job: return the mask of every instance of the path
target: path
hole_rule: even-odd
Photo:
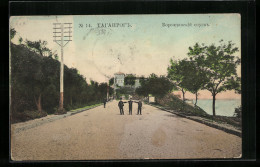
[[[148,105],[143,105],[142,115],[136,115],[137,109],[137,104],[133,104],[133,115],[128,115],[127,110],[129,104],[125,104],[125,115],[119,115],[119,111],[117,105],[118,101],[114,101],[107,104],[106,109],[102,106],[51,122],[43,124],[39,126],[19,132],[15,132],[15,128],[19,128],[19,126],[12,125],[11,150],[12,160],[81,160],[104,159],[155,159],[210,158],[230,158],[240,156],[242,144],[241,138],[190,120],[183,118]]]

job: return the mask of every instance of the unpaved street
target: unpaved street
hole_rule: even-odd
[[[13,133],[18,126],[12,126],[11,147],[11,152],[12,160],[81,160],[104,159],[145,159],[143,158],[158,159],[207,158],[228,158],[237,157],[242,153],[241,138],[207,126],[175,115],[158,109],[148,105],[143,105],[142,115],[136,115],[137,111],[137,103],[133,104],[133,115],[128,115],[128,103],[124,106],[125,115],[119,115],[119,110],[117,106],[118,101],[114,101],[107,104],[106,109],[102,106],[89,110],[61,119],[19,132]]]

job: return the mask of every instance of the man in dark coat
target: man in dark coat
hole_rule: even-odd
[[[124,101],[123,103],[122,98],[120,98],[120,100],[118,104],[118,106],[120,110],[120,115],[124,115],[123,107],[124,105]]]
[[[129,106],[129,115],[132,115],[132,106],[133,102],[131,97],[129,101],[128,100]]]
[[[141,112],[142,107],[142,103],[140,99],[139,102],[134,102],[137,103],[138,103],[138,111],[137,115],[140,115],[138,114],[142,115]]]
[[[104,107],[105,108],[107,100],[106,99],[106,98],[103,99]]]

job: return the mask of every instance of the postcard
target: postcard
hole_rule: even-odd
[[[211,159],[242,158],[242,136],[241,77],[241,17],[237,12],[227,14],[164,14],[130,15],[63,15],[29,16],[10,16],[10,53],[9,57],[10,71],[10,149],[12,161],[73,160],[129,160],[152,159]]]

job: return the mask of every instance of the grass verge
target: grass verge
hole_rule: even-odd
[[[101,105],[103,103],[97,103],[99,104],[89,105],[91,106],[86,106],[84,107],[71,110],[70,112],[75,112],[79,110],[82,110],[91,108]]]
[[[228,124],[233,126],[237,129],[241,130],[241,118],[235,117],[221,116],[217,116],[219,115],[214,116],[207,114],[204,110],[197,106],[193,106],[184,102],[180,99],[177,97],[173,95],[167,95],[167,96],[161,99],[157,99],[157,102],[155,103],[151,103],[152,105],[169,110],[173,110],[175,112],[185,116],[195,116],[203,118],[208,120],[208,122],[216,122],[222,124]]]

